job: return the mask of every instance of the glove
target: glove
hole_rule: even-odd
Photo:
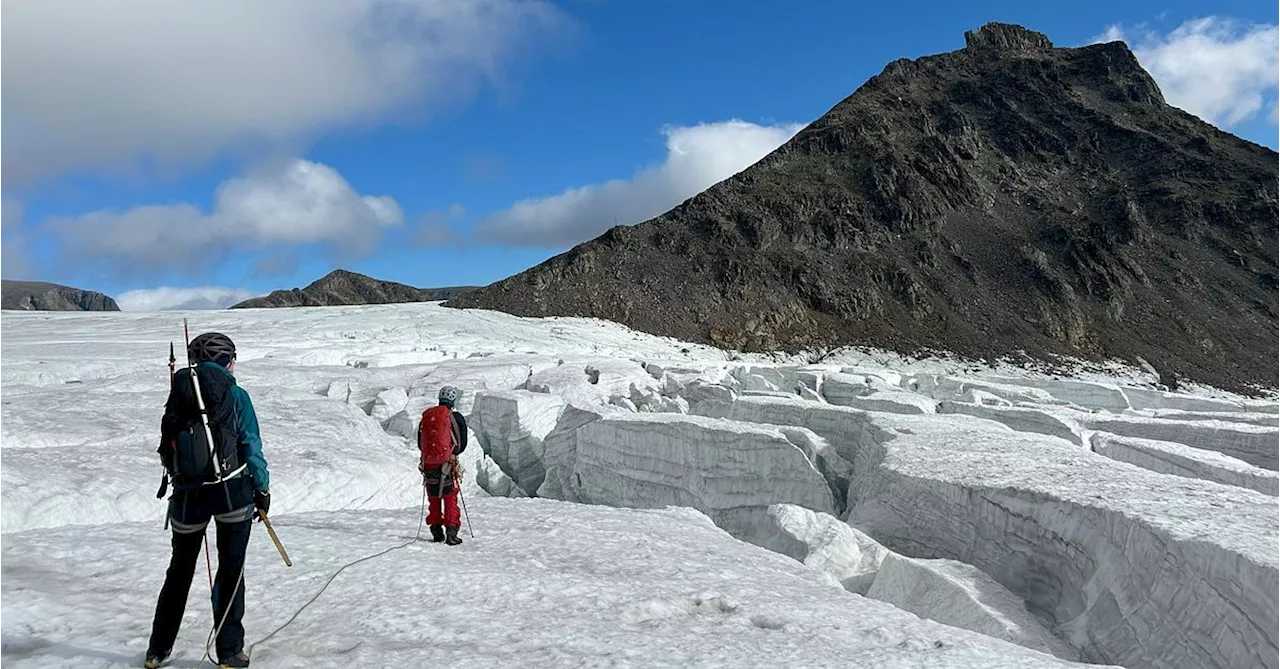
[[[269,491],[255,491],[253,497],[254,501],[254,505],[260,514],[263,515],[267,514],[269,510],[271,497]]]

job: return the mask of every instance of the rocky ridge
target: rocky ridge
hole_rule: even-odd
[[[48,282],[4,280],[0,284],[0,308],[7,310],[45,311],[121,311],[113,298],[101,293]]]
[[[902,352],[945,351],[976,358],[1118,360],[1154,367],[1171,386],[1180,378],[1244,393],[1276,386],[1277,330],[1277,154],[1167,104],[1157,84],[1122,41],[1059,49],[1043,34],[1008,24],[989,24],[966,34],[965,48],[935,56],[897,60],[764,159],[649,222],[616,228],[522,273],[451,300],[445,306],[493,309],[524,316],[591,316],[616,321],[643,331],[747,351],[819,349],[847,345],[873,346]]]
[[[229,308],[299,307],[401,303],[445,300],[460,296],[473,287],[420,288],[394,282],[378,280],[362,274],[340,269],[332,272],[302,289],[276,290],[265,296],[248,299]]]

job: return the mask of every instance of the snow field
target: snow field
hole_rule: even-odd
[[[456,547],[420,542],[404,546],[417,532],[417,507],[395,511],[331,512],[280,515],[273,521],[296,565],[286,570],[269,541],[253,539],[247,560],[245,624],[255,666],[290,668],[447,666],[458,667],[529,666],[639,667],[744,666],[778,662],[807,667],[1082,667],[1008,643],[921,619],[892,606],[831,588],[812,570],[784,556],[734,540],[699,514],[683,509],[638,511],[551,501],[486,498],[472,501],[469,510],[478,536]],[[167,536],[148,524],[121,523],[8,534],[2,548],[5,664],[18,669],[140,666],[149,632],[151,606],[168,560]],[[210,616],[207,584],[198,572],[171,666],[194,667],[204,646]]]
[[[1061,380],[1013,369],[993,374],[945,361],[905,361],[890,355],[851,353],[814,365],[742,356],[640,334],[589,319],[526,319],[423,305],[195,313],[192,331],[226,330],[242,349],[237,376],[256,401],[273,478],[273,518],[299,567],[295,540],[316,564],[327,540],[335,557],[307,574],[316,588],[345,562],[402,542],[375,533],[421,500],[412,439],[418,416],[444,384],[459,386],[472,432],[463,489],[472,511],[493,505],[493,523],[518,535],[524,509],[551,501],[483,499],[532,495],[593,504],[556,506],[561,526],[537,525],[553,546],[604,543],[617,554],[569,558],[593,574],[641,549],[673,521],[646,526],[636,514],[675,513],[737,547],[765,546],[816,584],[796,608],[862,611],[864,592],[894,604],[892,615],[933,619],[975,645],[973,655],[936,654],[912,640],[923,656],[857,654],[857,666],[1055,666],[1048,655],[1019,656],[987,646],[989,636],[1065,657],[1143,667],[1276,666],[1276,494],[1244,489],[1275,480],[1275,473],[1213,451],[1263,463],[1276,456],[1275,404],[1212,393],[1172,394],[1106,380]],[[41,533],[108,532],[163,532],[154,444],[166,385],[167,342],[182,324],[170,314],[93,316],[4,314],[3,523],[5,558]],[[699,594],[640,601],[618,618],[605,606],[580,617],[652,625],[720,620],[721,627],[700,626],[651,657],[618,630],[543,638],[523,655],[488,656],[482,642],[459,630],[457,661],[570,663],[580,666],[749,664],[780,659],[808,666],[848,665],[843,645],[815,636],[834,656],[808,654],[789,636],[744,653],[691,649],[699,633],[712,650],[732,643],[724,629],[795,631],[767,613],[738,614],[743,601],[703,587],[705,580],[755,559],[718,550],[701,554],[675,583]],[[414,665],[428,661],[396,634],[350,634],[342,614],[391,628],[453,623],[424,611],[409,595],[418,585],[354,580],[349,596],[372,590],[387,601],[385,612],[326,607],[311,636],[344,640],[311,645],[305,659],[289,648],[271,666],[377,666]],[[59,667],[77,643],[43,627],[13,627],[5,616],[5,659]],[[512,570],[494,580],[534,620],[558,619],[537,608],[545,573],[531,579]],[[33,590],[25,573],[4,562],[6,614],[14,592],[30,593],[32,608],[56,607],[57,593]],[[635,525],[614,541],[598,533],[596,513],[618,513],[617,526]],[[588,580],[579,570],[556,582],[567,593],[583,592]],[[1163,444],[1160,455],[1114,445],[1146,438]],[[267,540],[251,544],[265,561],[280,560]],[[401,550],[378,559],[409,570]],[[280,598],[310,596],[315,591],[297,584]],[[900,633],[897,617],[870,636]],[[482,573],[458,572],[469,589]],[[91,649],[75,661],[111,655]]]

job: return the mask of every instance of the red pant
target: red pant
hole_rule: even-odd
[[[456,487],[442,496],[428,495],[428,505],[429,511],[425,521],[430,525],[442,525],[454,527],[460,527],[461,519],[457,499],[458,492]],[[443,502],[443,512],[440,510]]]

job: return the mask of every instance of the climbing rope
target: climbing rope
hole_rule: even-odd
[[[425,486],[423,486],[423,495],[418,525],[414,538],[404,543],[358,559],[343,565],[333,574],[326,581],[316,594],[305,603],[286,621],[266,636],[250,645],[248,655],[252,656],[255,648],[271,639],[290,625],[325,592],[331,583],[346,569],[377,558],[412,545],[420,539],[423,526],[427,494]]]

